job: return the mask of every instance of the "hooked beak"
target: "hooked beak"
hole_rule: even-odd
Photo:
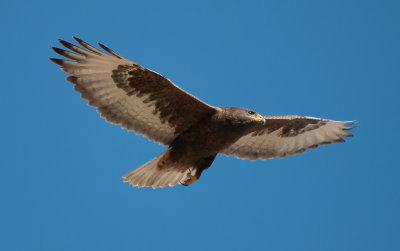
[[[264,125],[266,121],[264,117],[265,116],[259,115],[255,116],[248,116],[251,118],[257,121],[259,121],[263,123]]]

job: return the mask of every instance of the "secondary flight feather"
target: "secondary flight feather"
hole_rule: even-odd
[[[74,89],[81,93],[81,97],[89,101],[89,105],[96,107],[101,116],[108,121],[140,134],[169,147],[165,152],[138,168],[123,176],[124,181],[138,187],[156,187],[174,186],[178,184],[189,185],[197,181],[204,170],[210,167],[217,154],[234,155],[240,158],[257,159],[265,159],[301,153],[307,149],[334,142],[344,142],[343,137],[352,137],[347,131],[353,128],[354,121],[345,122],[302,116],[263,116],[250,109],[231,107],[216,107],[209,105],[180,88],[170,80],[121,56],[102,44],[98,44],[104,51],[98,49],[75,37],[80,47],[63,40],[58,41],[68,50],[53,47],[54,51],[69,60],[50,58],[53,62],[61,66],[62,70],[69,74],[66,80],[74,84]]]

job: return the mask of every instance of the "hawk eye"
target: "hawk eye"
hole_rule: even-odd
[[[248,111],[248,114],[251,115],[255,115],[255,112],[253,111]]]

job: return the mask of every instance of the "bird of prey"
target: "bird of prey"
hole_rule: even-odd
[[[213,107],[180,88],[167,78],[153,71],[143,67],[119,55],[102,44],[98,44],[104,51],[96,48],[77,38],[73,37],[82,47],[77,46],[63,40],[58,41],[69,50],[52,47],[55,52],[71,60],[50,58],[53,62],[61,66],[61,69],[70,75],[66,79],[73,84],[76,91],[80,92],[82,98],[88,100],[90,106],[94,106],[103,118],[128,130],[133,131],[161,144],[168,145],[168,149],[157,157],[123,176],[124,180],[134,186],[159,188],[181,184],[187,186],[197,181],[204,170],[210,167],[217,154],[234,155],[239,158],[258,159],[265,159],[303,153],[306,149],[333,142],[345,142],[342,138],[353,136],[347,130],[352,129],[353,121],[346,122],[294,115],[284,116],[264,116],[250,109],[231,107]]]

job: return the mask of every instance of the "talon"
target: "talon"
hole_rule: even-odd
[[[196,182],[198,179],[196,174],[192,175],[192,171],[193,172],[191,168],[189,170],[188,168],[187,179],[182,183],[180,184],[183,184],[181,185],[188,186]]]

